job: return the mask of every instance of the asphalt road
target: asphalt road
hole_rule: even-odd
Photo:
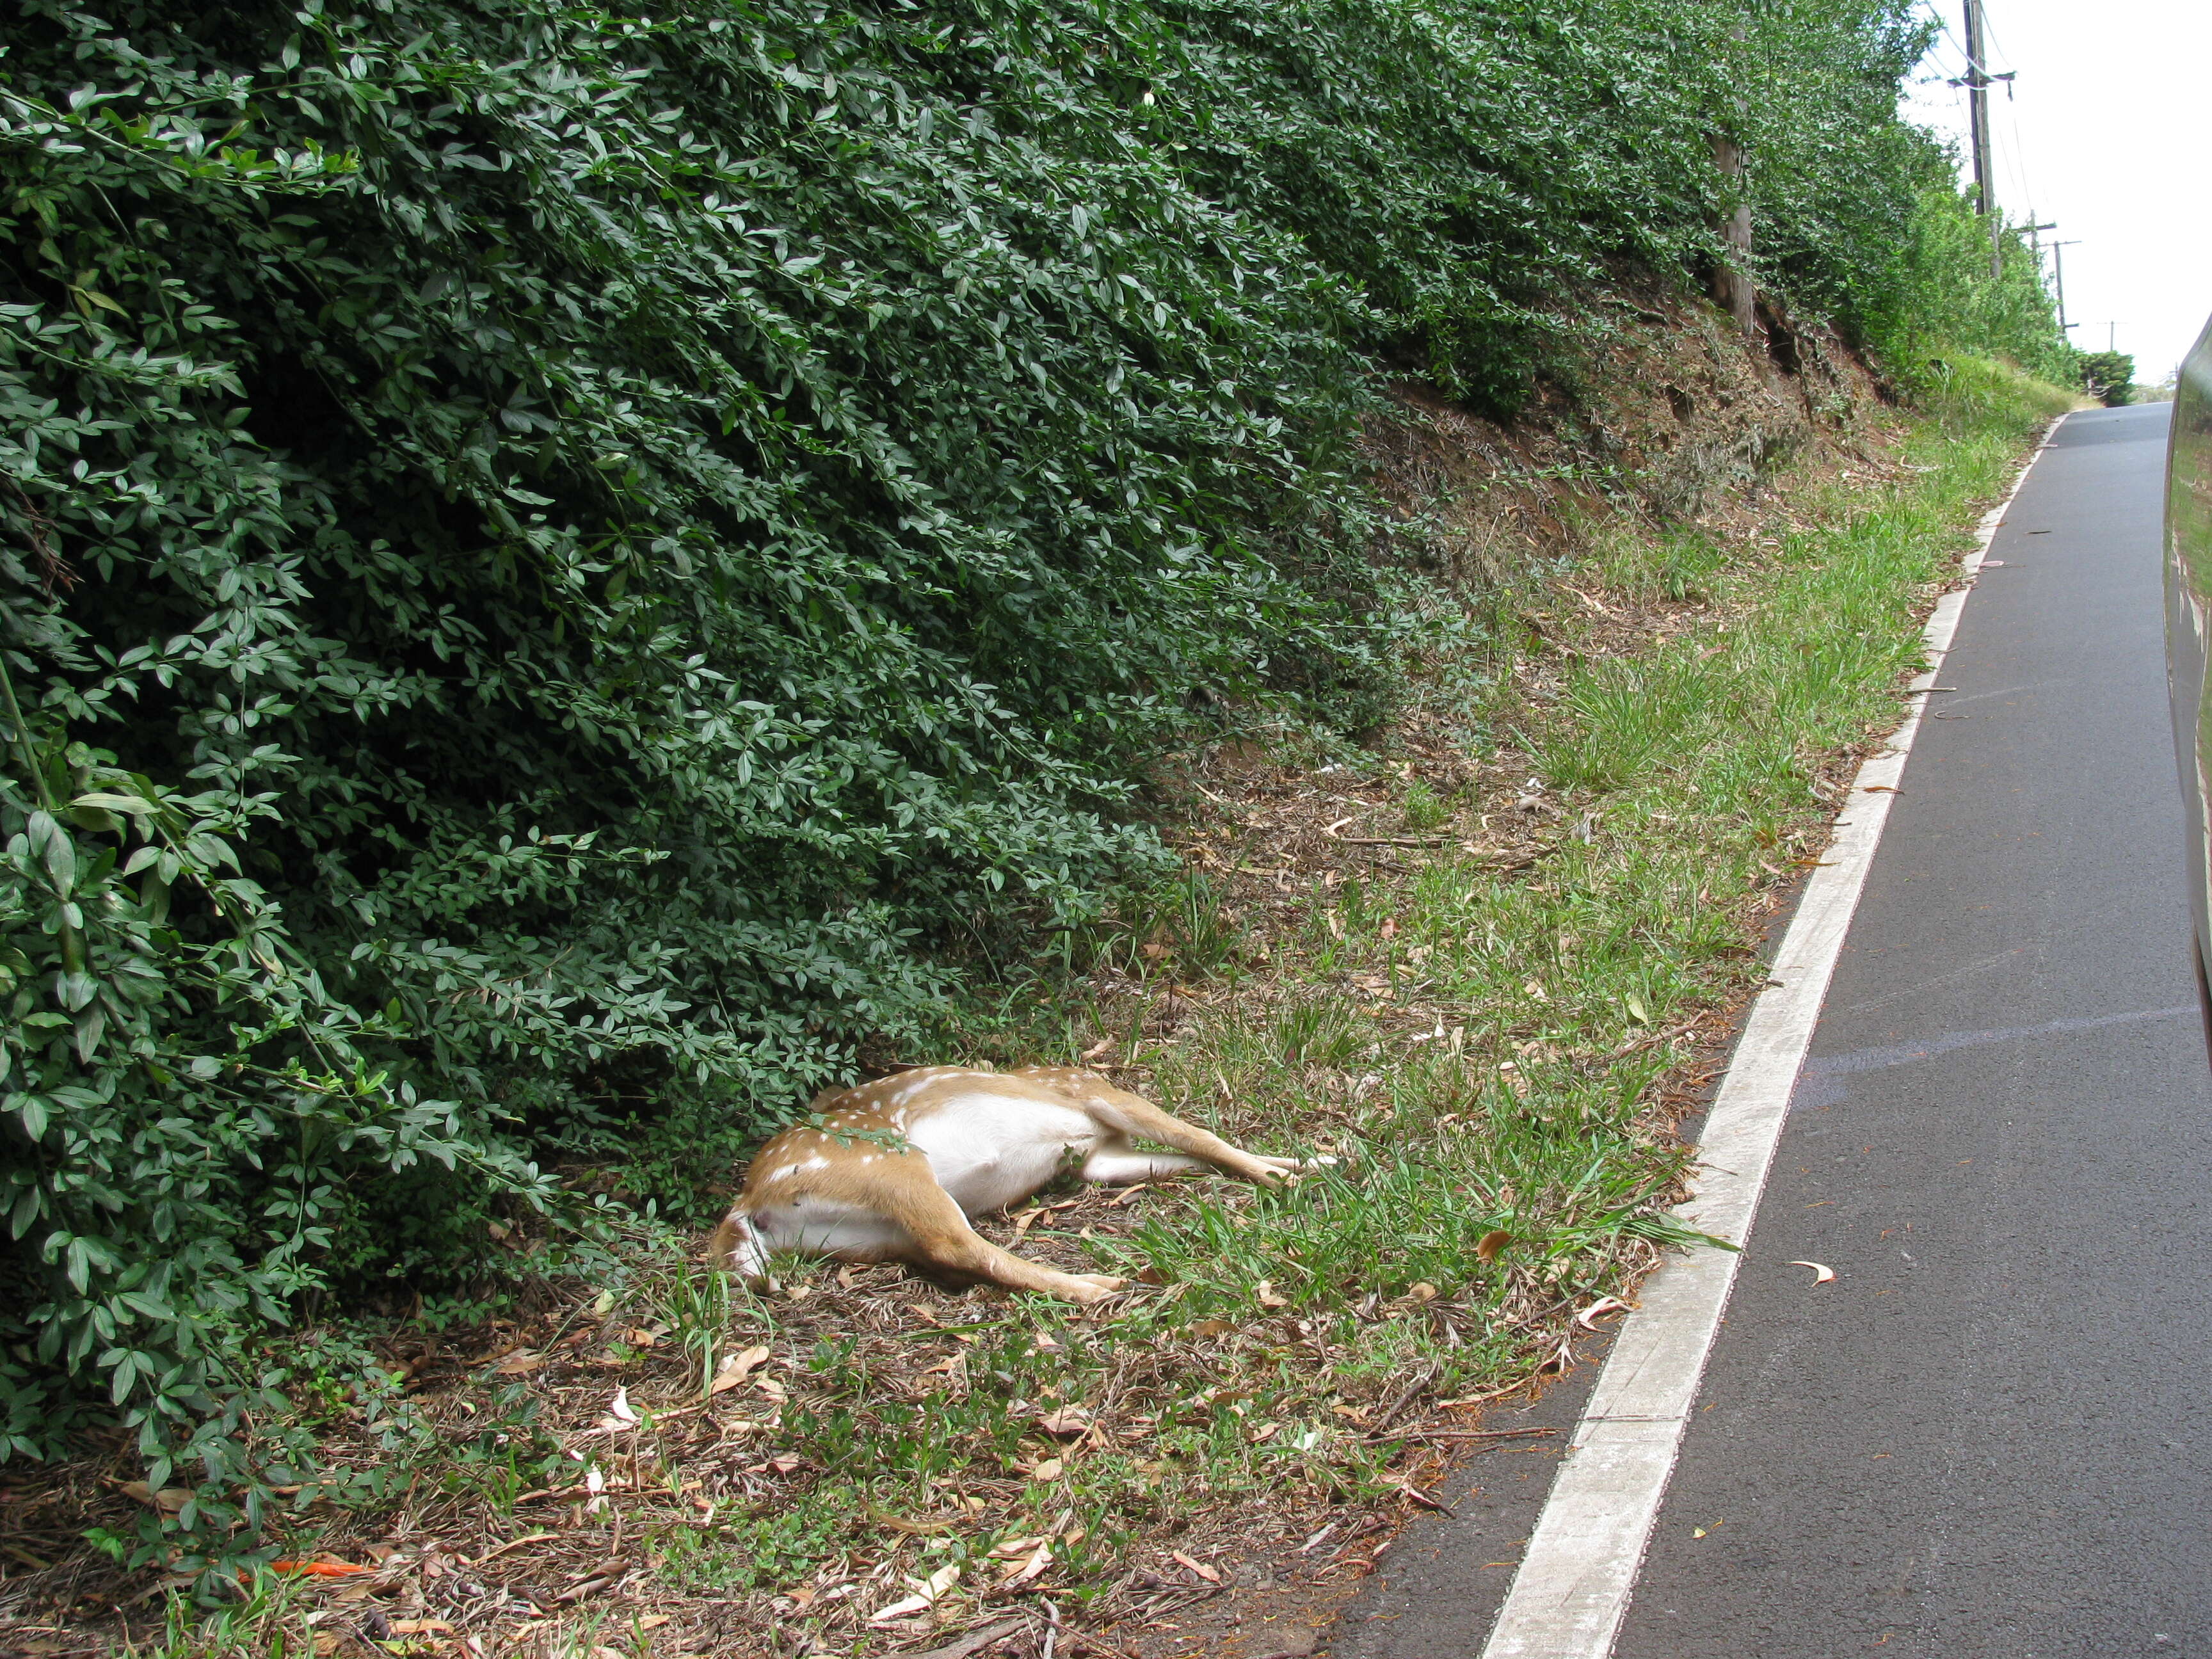
[[[2212,1079],[2197,1016],[2160,639],[2160,501],[2166,406],[2075,414],[2037,465],[1995,538],[1920,732],[1825,1006],[1734,1294],[1619,1643],[1615,1659],[2092,1658],[2212,1652]],[[1446,1483],[1456,1512],[1414,1524],[1329,1638],[1336,1659],[1475,1659],[1558,1463],[1557,1436],[1502,1446]],[[1529,1412],[1488,1424],[1571,1425],[1601,1353]],[[1820,1286],[1797,1259],[1829,1264],[1838,1277]]]
[[[2196,1010],[2162,654],[2158,540],[2166,405],[2073,416],[2009,511],[1967,607],[1914,752],[1823,1012],[1735,1292],[1615,1654],[1624,1659],[1816,1659],[1849,1654],[2084,1659],[2212,1651],[2212,1080]],[[1828,1263],[1838,1278],[1821,1286],[1795,1259]]]

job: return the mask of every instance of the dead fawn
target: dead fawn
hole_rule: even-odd
[[[800,1250],[862,1263],[899,1259],[929,1271],[1094,1303],[1120,1289],[1123,1280],[1108,1275],[1063,1273],[998,1248],[976,1234],[969,1219],[1024,1200],[1072,1168],[1085,1181],[1118,1184],[1210,1165],[1272,1188],[1310,1166],[1296,1160],[1249,1154],[1087,1070],[1034,1066],[1006,1073],[949,1066],[919,1068],[817,1097],[811,1122],[775,1136],[750,1163],[739,1195],[707,1245],[711,1261],[755,1283],[766,1279],[770,1251]],[[1144,1152],[1131,1144],[1139,1136],[1176,1149],[1173,1152]]]

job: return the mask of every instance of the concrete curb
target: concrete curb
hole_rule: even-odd
[[[1737,1250],[1703,1247],[1666,1265],[1646,1283],[1638,1306],[1625,1322],[1572,1439],[1481,1659],[1608,1659],[1620,1629],[1741,1258]],[[1698,1146],[1703,1184],[1680,1213],[1702,1232],[1745,1246],[1796,1081],[1925,706],[1917,702],[1887,748],[1862,764],[1824,862],[1814,872],[1771,966],[1768,988],[1754,1000]],[[1935,685],[1968,594],[1996,530],[2066,417],[2060,416],[2000,503],[1981,520],[1976,545],[1960,562],[1968,585],[1942,595],[1923,631],[1929,669],[1911,683],[1916,698]]]

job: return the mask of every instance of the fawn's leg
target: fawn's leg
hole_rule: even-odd
[[[1103,1184],[1127,1184],[1158,1176],[1210,1167],[1204,1159],[1179,1153],[1152,1153],[1137,1152],[1124,1139],[1117,1137],[1103,1140],[1083,1164],[1080,1173],[1084,1181]]]
[[[976,1233],[956,1201],[927,1175],[923,1163],[924,1181],[906,1182],[884,1207],[904,1228],[914,1242],[909,1258],[951,1273],[987,1279],[1014,1289],[1036,1291],[1081,1303],[1095,1303],[1121,1288],[1123,1280],[1108,1275],[1066,1273],[1030,1261],[989,1243]]]
[[[1106,1085],[1087,1103],[1118,1121],[1114,1126],[1132,1134],[1162,1143],[1213,1166],[1265,1187],[1279,1187],[1286,1175],[1297,1173],[1304,1167],[1296,1160],[1262,1157],[1247,1152],[1206,1130],[1181,1120],[1139,1096]]]

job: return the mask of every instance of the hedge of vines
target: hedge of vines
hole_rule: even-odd
[[[630,1158],[667,1199],[852,1060],[860,1042],[919,1030],[981,951],[1034,949],[1159,855],[1127,808],[1139,764],[1225,699],[1281,698],[1354,726],[1382,706],[1366,571],[1379,526],[1352,461],[1379,362],[1501,414],[1594,328],[1573,300],[1627,266],[1698,283],[1728,198],[1708,146],[1723,131],[1747,149],[1765,283],[1882,347],[1911,338],[1929,269],[1899,253],[1936,163],[1893,111],[1921,40],[1905,0],[383,0],[209,7],[22,0],[0,27],[0,1410],[9,1452],[42,1456],[99,1416],[135,1427],[155,1485],[201,1483],[179,1524],[222,1538],[262,1490],[243,1425],[282,1418],[285,1374],[264,1341],[318,1291],[431,1277],[471,1261],[495,1207],[548,1194],[547,1160]]]

